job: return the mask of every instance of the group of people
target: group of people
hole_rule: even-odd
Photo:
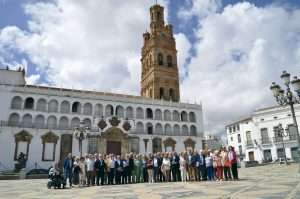
[[[229,147],[228,150],[224,146],[219,150],[214,151],[208,150],[193,151],[183,152],[179,154],[175,152],[163,152],[145,155],[132,153],[120,156],[112,154],[105,155],[99,154],[87,154],[83,157],[74,157],[70,154],[64,159],[63,170],[65,180],[69,180],[70,188],[74,185],[82,186],[107,185],[137,183],[173,182],[200,181],[214,180],[219,181],[226,180],[238,180],[237,160],[237,156],[233,147]]]

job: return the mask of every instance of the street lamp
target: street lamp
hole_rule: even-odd
[[[80,125],[79,126],[74,128],[73,136],[74,134],[75,138],[77,138],[79,143],[79,147],[80,157],[82,157],[82,141],[87,138],[88,134],[88,132],[89,128],[85,126],[84,122],[80,122]]]
[[[299,131],[298,127],[295,113],[294,104],[299,104],[300,102],[300,79],[299,79],[295,76],[293,80],[291,82],[290,78],[290,74],[285,71],[282,72],[281,79],[283,80],[286,87],[286,91],[280,88],[281,87],[274,82],[273,82],[271,87],[270,88],[276,100],[279,105],[284,106],[289,105],[291,110],[294,125],[296,129],[296,133],[298,142],[298,155],[299,169],[298,171],[300,175],[300,160],[299,162],[300,156],[300,140]],[[291,90],[290,85],[292,85],[293,86],[296,93],[295,95]]]
[[[273,129],[276,136],[274,137],[276,138],[280,138],[280,140],[275,140],[275,142],[280,141],[281,141],[283,149],[284,157],[286,166],[287,165],[288,165],[286,154],[285,146],[284,143],[284,139],[282,138],[287,137],[289,136],[289,132],[287,127],[286,129],[283,128],[281,123],[279,123],[279,125],[274,127]]]

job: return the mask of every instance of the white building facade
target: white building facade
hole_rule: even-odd
[[[141,153],[164,151],[181,151],[201,148],[203,137],[203,118],[201,105],[157,100],[135,96],[89,91],[58,88],[30,85],[25,84],[24,71],[16,71],[0,69],[0,94],[1,104],[0,119],[1,123],[0,130],[0,170],[12,170],[19,154],[24,153],[27,157],[27,171],[37,166],[41,168],[47,168],[55,162],[61,161],[69,153],[79,155],[78,141],[73,135],[74,130],[82,121],[89,129],[89,136],[83,142],[83,153],[117,153],[121,154],[130,152]]]
[[[293,124],[293,120],[289,106],[281,107],[283,106],[278,106],[274,107],[271,107],[255,111],[251,117],[241,120],[226,126],[226,129],[228,145],[234,146],[238,154],[246,161],[270,162],[286,156],[288,159],[295,160],[299,158],[297,153],[298,147],[296,128]],[[285,134],[283,137],[274,132],[274,127],[278,126],[280,123],[285,130]],[[295,106],[297,121],[300,119],[300,105]]]

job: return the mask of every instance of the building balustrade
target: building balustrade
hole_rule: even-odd
[[[271,144],[272,143],[270,138],[268,136],[267,138],[263,138],[259,141],[261,141],[261,144]]]

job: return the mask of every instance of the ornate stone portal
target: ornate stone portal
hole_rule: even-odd
[[[129,140],[130,140],[129,136],[126,134],[120,129],[116,127],[111,127],[102,134],[99,138],[99,142],[98,149],[99,153],[106,154],[112,153],[117,154],[123,154],[131,152],[130,149],[130,144]]]

